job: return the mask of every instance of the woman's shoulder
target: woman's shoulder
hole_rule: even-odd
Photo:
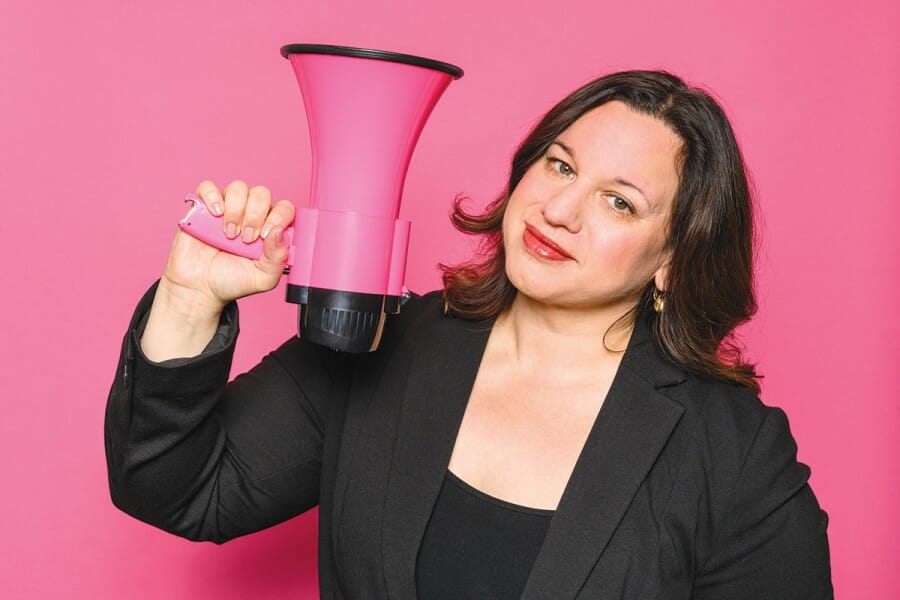
[[[780,408],[766,404],[753,390],[735,383],[688,373],[684,385],[673,394],[673,398],[685,407],[686,413],[703,422],[706,427],[735,433],[757,429],[762,422],[773,415],[784,414]]]
[[[740,489],[746,498],[776,497],[783,500],[800,490],[806,483],[810,474],[809,467],[797,460],[797,446],[786,412],[779,407],[767,404],[753,391],[736,384],[697,377],[689,379],[690,398],[685,404],[684,424],[690,428],[691,445],[698,454],[709,484],[721,494],[734,502],[733,494]]]
[[[784,475],[789,472],[793,485],[802,485],[809,476],[809,468],[797,461],[797,446],[785,411],[764,401],[753,391],[737,384],[689,375],[681,390],[673,390],[671,397],[683,406],[682,426],[689,430],[689,437],[695,450],[707,458],[704,462],[709,475],[723,481],[748,476],[748,472],[773,469]]]

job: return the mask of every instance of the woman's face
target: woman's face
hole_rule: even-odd
[[[626,308],[635,304],[647,283],[655,279],[658,289],[665,290],[667,265],[666,232],[678,183],[676,156],[682,140],[660,120],[635,111],[615,100],[586,112],[553,142],[544,156],[531,166],[509,198],[503,224],[507,276],[519,292],[542,302],[561,306]]]

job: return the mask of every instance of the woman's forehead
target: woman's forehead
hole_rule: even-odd
[[[677,161],[682,142],[666,123],[656,117],[639,112],[618,101],[612,101],[587,111],[557,137],[556,141],[560,147],[572,157],[581,176],[601,178],[605,181],[623,181],[631,183],[645,194],[652,205],[666,203],[674,197],[678,184]]]

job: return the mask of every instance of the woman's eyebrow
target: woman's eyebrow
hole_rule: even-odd
[[[560,147],[574,159],[575,155],[574,151],[566,144],[558,140],[554,140],[550,145],[556,145]]]
[[[628,181],[617,176],[614,180],[615,182],[624,186],[629,187],[641,194],[645,200],[649,203],[649,200],[643,190],[635,184]]]

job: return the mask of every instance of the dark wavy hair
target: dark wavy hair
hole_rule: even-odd
[[[713,378],[733,382],[759,392],[758,376],[753,365],[744,361],[732,334],[736,326],[750,318],[757,311],[753,288],[753,208],[746,169],[730,123],[718,103],[704,90],[687,86],[681,79],[663,71],[630,71],[611,74],[583,85],[551,109],[530,132],[513,156],[509,180],[504,192],[478,215],[463,209],[464,197],[455,199],[451,221],[460,232],[484,235],[479,251],[473,259],[460,265],[441,265],[445,306],[448,314],[473,319],[494,319],[511,305],[517,291],[506,276],[501,224],[509,197],[531,165],[543,157],[550,144],[583,114],[609,101],[621,101],[635,111],[658,118],[680,137],[682,143],[677,159],[679,182],[667,234],[667,244],[671,254],[665,297],[665,309],[658,313],[652,310],[654,282],[649,281],[636,308],[638,316],[648,319],[654,341],[671,360],[693,372]]]

